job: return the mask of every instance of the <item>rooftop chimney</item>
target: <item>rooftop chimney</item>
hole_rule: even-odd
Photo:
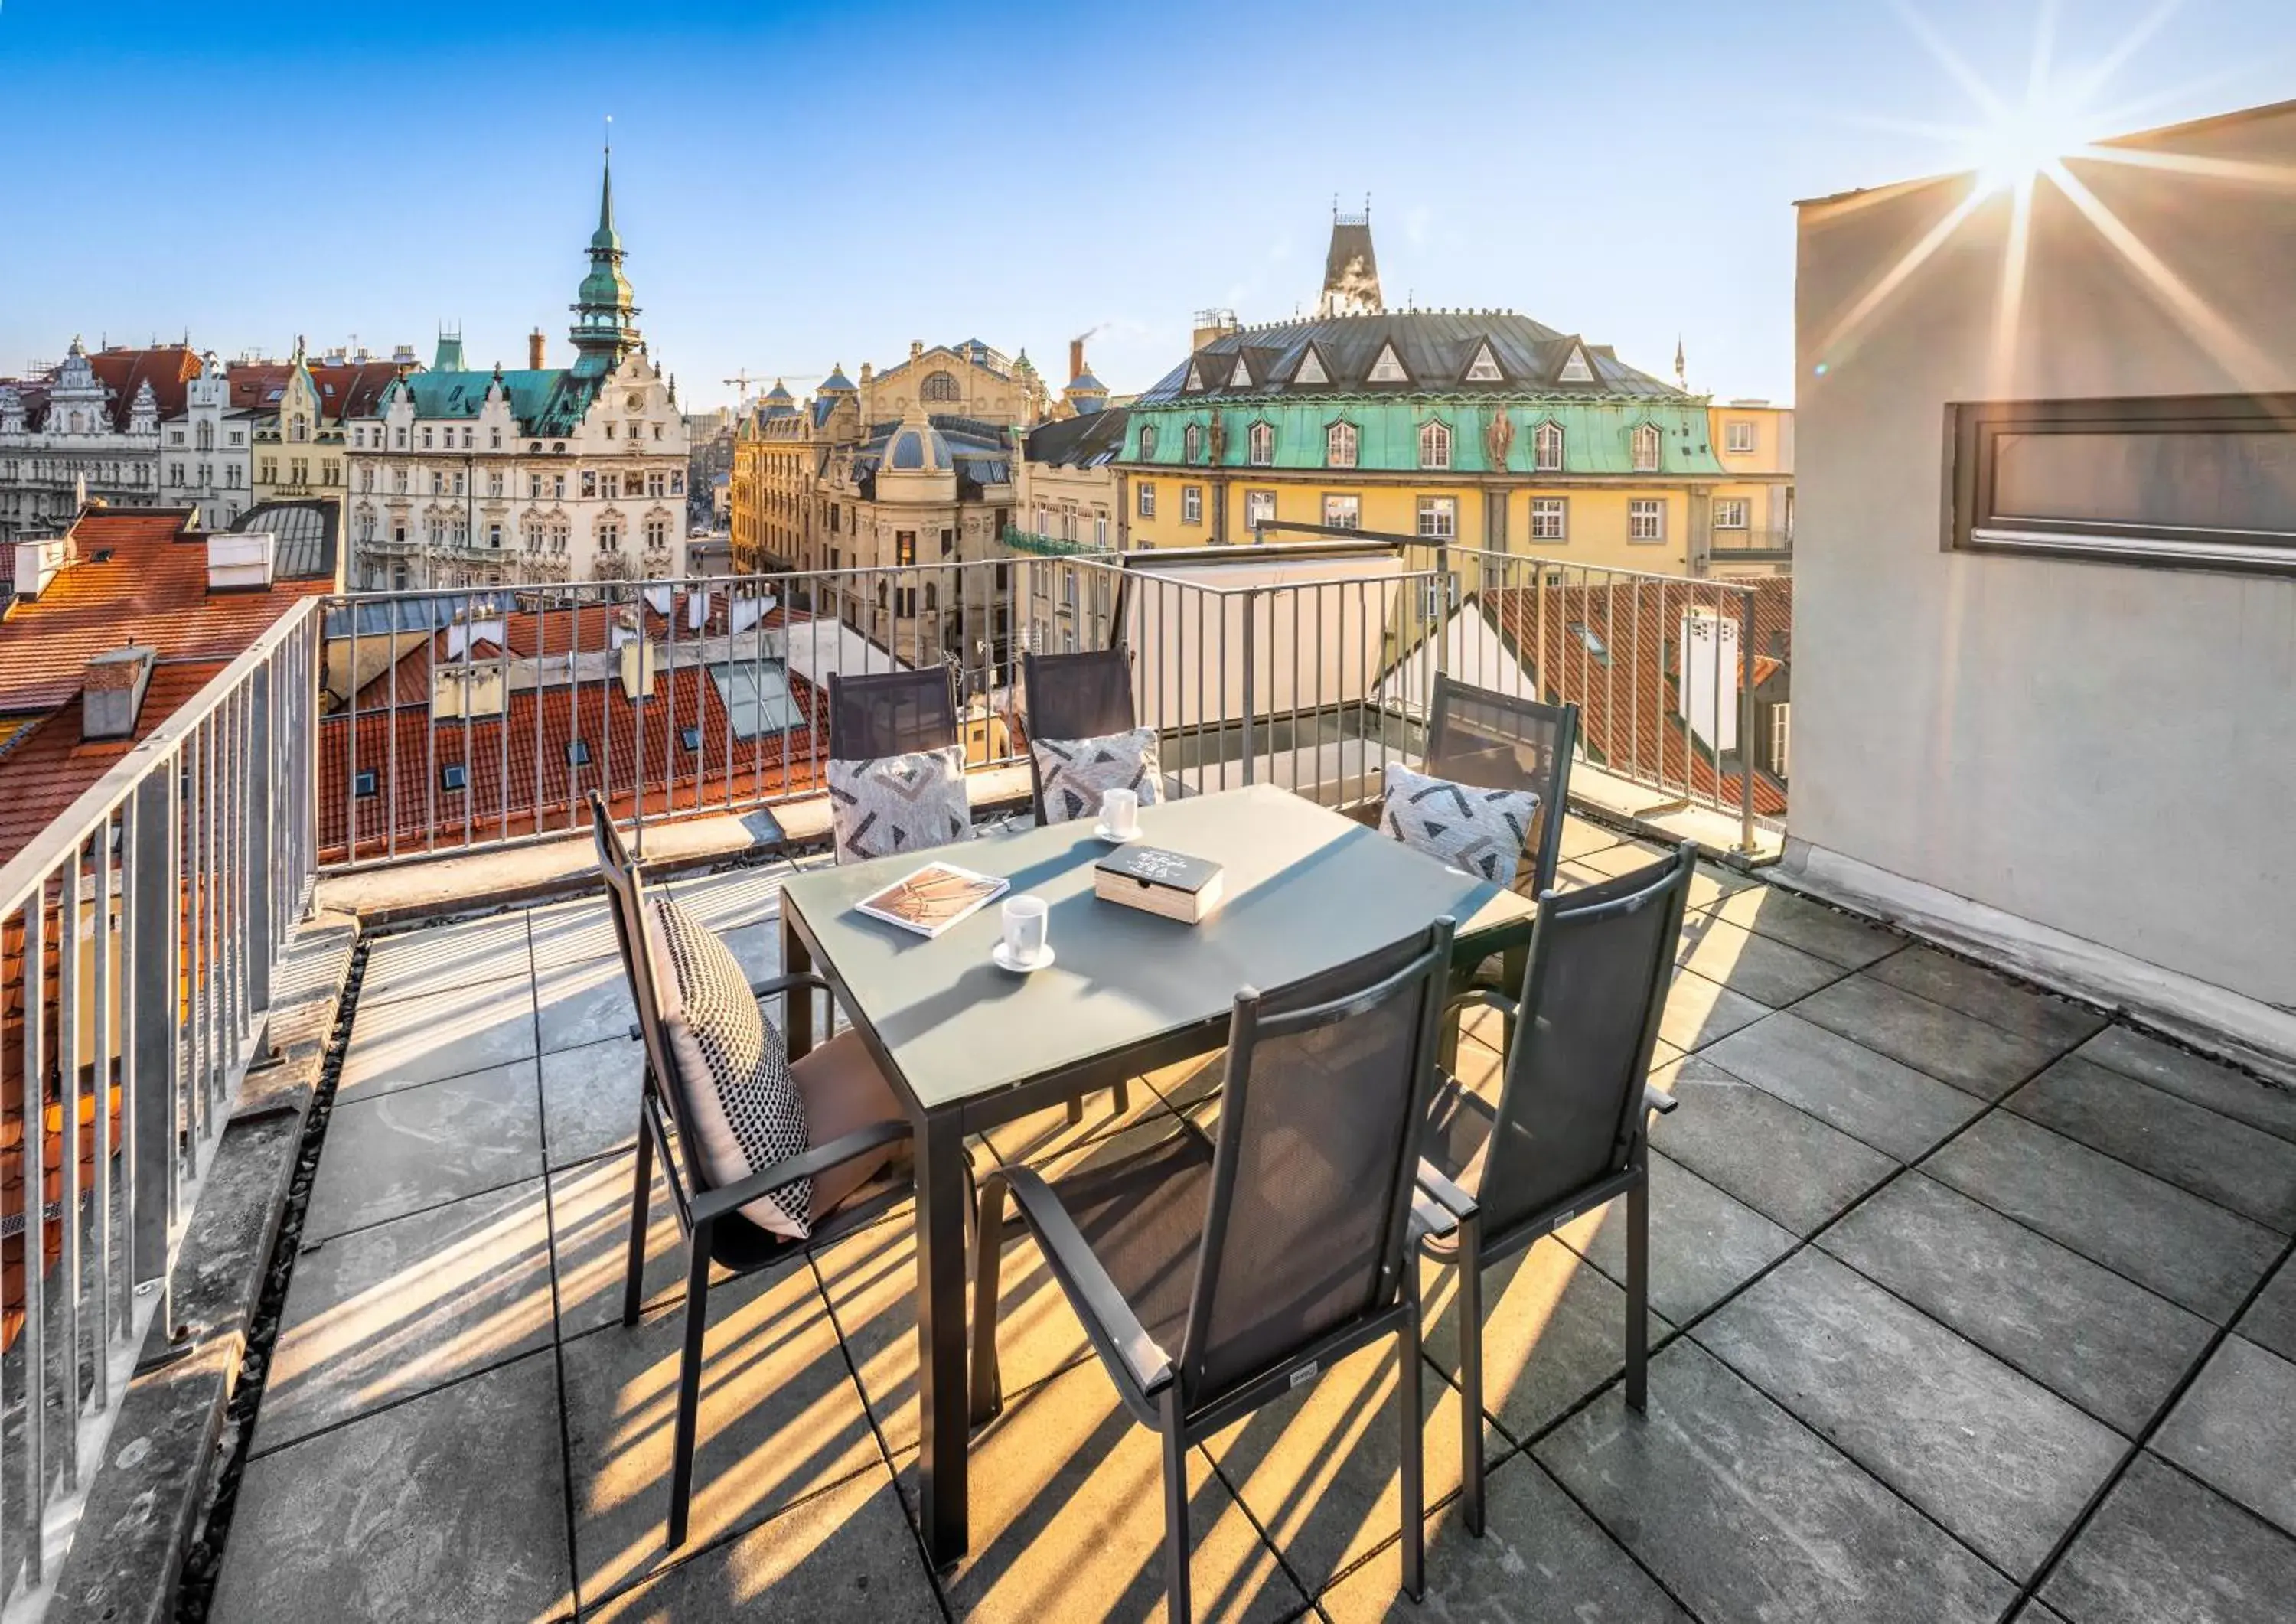
[[[70,535],[21,541],[16,544],[13,589],[18,598],[37,599],[59,571],[72,561],[73,548]]]
[[[545,367],[545,336],[544,331],[537,327],[531,332],[529,338],[528,365],[529,370],[540,371]]]
[[[412,345],[402,344],[396,347],[394,350],[392,359],[395,364],[412,365],[416,364],[417,357],[414,349]]]
[[[208,589],[210,594],[267,590],[273,583],[275,537],[270,532],[216,532],[207,536]]]
[[[156,657],[153,648],[132,644],[90,659],[86,665],[82,699],[82,740],[86,742],[127,740],[134,737]]]
[[[1239,323],[1233,309],[1208,308],[1197,312],[1194,318],[1191,346],[1192,351],[1201,351],[1223,336],[1239,331]]]
[[[1072,381],[1085,375],[1085,341],[1082,337],[1071,339],[1070,346],[1070,359],[1068,377]]]

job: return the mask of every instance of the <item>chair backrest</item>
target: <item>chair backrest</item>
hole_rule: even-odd
[[[844,761],[868,760],[951,746],[960,742],[955,672],[943,664],[920,669],[856,675],[829,674],[830,759]]]
[[[1029,740],[1071,741],[1101,737],[1130,730],[1137,725],[1128,652],[1120,644],[1109,649],[1056,654],[1024,653],[1022,664],[1027,728]],[[1041,776],[1033,750],[1029,753],[1032,786],[1039,824],[1046,820]]]
[[[1532,863],[1530,893],[1542,893],[1553,885],[1568,804],[1569,780],[1579,717],[1576,704],[1550,705],[1464,684],[1445,675],[1437,677],[1430,711],[1425,769],[1430,775],[1489,789],[1525,789],[1539,797],[1524,851]]]
[[[1411,938],[1343,967],[1263,996],[1247,989],[1235,999],[1207,1218],[1179,1361],[1183,1399],[1192,1409],[1302,1355],[1322,1338],[1394,1305],[1400,1289],[1419,1149],[1431,1095],[1452,950],[1453,922],[1445,918]]]
[[[625,974],[636,1012],[647,1062],[644,1086],[645,1110],[660,1151],[666,1182],[671,1186],[683,1226],[693,1193],[706,1186],[698,1161],[688,1161],[687,1149],[696,1144],[676,1080],[675,1054],[668,1042],[658,1001],[644,925],[644,886],[599,791],[587,791],[595,849]]]
[[[1488,1234],[1496,1235],[1628,1169],[1644,1116],[1644,1088],[1670,982],[1696,851],[1686,841],[1674,855],[1634,873],[1567,894],[1549,890],[1540,899],[1520,1011],[1475,1194]]]

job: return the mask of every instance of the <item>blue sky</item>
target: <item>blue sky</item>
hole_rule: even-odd
[[[1064,372],[1066,339],[1091,329],[1093,369],[1119,391],[1145,387],[1183,353],[1193,309],[1230,305],[1247,321],[1280,319],[1315,299],[1333,193],[1352,206],[1368,192],[1388,300],[1519,309],[1664,374],[1681,333],[1693,387],[1726,395],[1791,396],[1793,200],[1965,166],[1979,101],[1922,37],[1925,30],[1995,91],[2021,99],[2041,37],[2058,85],[2119,58],[2091,104],[2092,135],[2296,96],[2296,3],[2256,0],[1740,0],[1738,5],[1482,0],[1138,7],[571,0],[338,6],[250,0],[0,0],[0,104],[10,109],[11,155],[0,170],[0,374],[86,340],[181,336],[220,351],[413,342],[427,360],[439,323],[460,322],[472,363],[521,365],[527,331],[543,325],[559,358],[595,203],[601,119],[613,115],[618,210],[647,338],[693,405],[720,403],[736,370],[785,374],[800,394],[832,365],[898,361],[909,342],[976,336]]]

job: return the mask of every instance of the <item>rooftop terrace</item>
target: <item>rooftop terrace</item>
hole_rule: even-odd
[[[1493,1279],[1488,1339],[1490,1532],[1476,1542],[1454,1525],[1458,1423],[1450,1280],[1430,1275],[1428,1597],[1418,1610],[1398,1598],[1393,1351],[1382,1344],[1195,1452],[1193,1584],[1206,1615],[1241,1619],[2006,1620],[2083,1624],[2280,1619],[2296,1586],[2296,1098],[2073,1005],[1725,868],[1706,868],[1693,895],[1655,1079],[1684,1103],[1654,1130],[1651,1404],[1645,1419],[1622,1408],[1621,1217],[1593,1210]],[[680,1248],[657,1197],[648,1317],[630,1331],[616,1316],[641,1060],[603,904],[583,898],[436,923],[371,939],[281,1322],[219,1554],[195,1550],[186,1596],[232,1624],[314,1620],[1154,1619],[1163,1601],[1156,1442],[1128,1423],[1032,1247],[1015,1243],[1004,1268],[1005,1411],[974,1444],[972,1554],[950,1574],[929,1571],[913,1524],[916,1348],[908,1212],[712,1295],[692,1538],[662,1553]],[[1218,1111],[1217,1070],[1201,1062],[1148,1078],[1122,1118],[1100,1096],[1077,1128],[1054,1110],[976,1140],[975,1161],[1070,1165]],[[669,882],[760,975],[777,960],[780,861]],[[1564,880],[1579,884],[1648,862],[1656,849],[1574,816],[1566,832]],[[1464,1046],[1464,1080],[1496,1086],[1495,1032]]]

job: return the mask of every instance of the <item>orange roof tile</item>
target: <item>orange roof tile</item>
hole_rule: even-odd
[[[15,856],[129,751],[135,740],[82,742],[80,701],[76,694],[42,720],[16,734],[0,758],[0,865]],[[136,736],[146,736],[200,693],[229,662],[217,660],[163,665],[154,668],[142,707]]]

